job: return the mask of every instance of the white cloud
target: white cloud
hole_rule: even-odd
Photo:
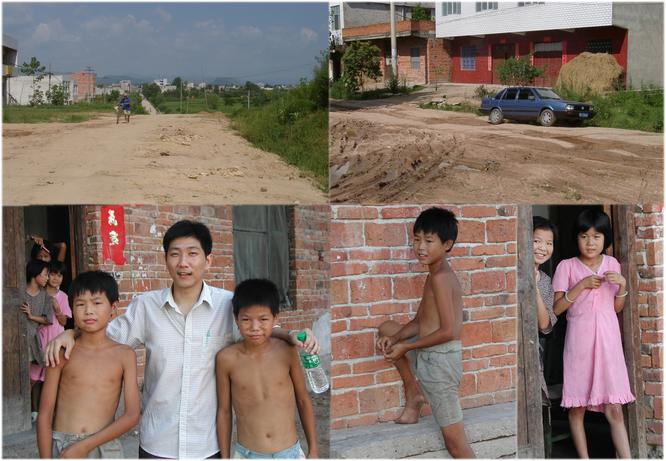
[[[171,14],[165,10],[161,8],[156,8],[156,12],[163,22],[167,23],[171,22],[172,18]]]
[[[300,34],[301,38],[307,42],[313,41],[317,40],[318,36],[317,32],[309,28],[305,27],[303,27],[300,32]]]
[[[250,39],[259,39],[263,37],[263,32],[258,28],[254,26],[242,25],[237,28],[237,33],[241,38]]]
[[[111,17],[101,16],[93,18],[83,23],[83,28],[90,33],[98,35],[102,34],[115,36],[132,34],[136,32],[144,34],[149,34],[154,32],[154,27],[148,20],[142,19],[138,19],[131,14],[124,17]]]
[[[32,35],[31,40],[37,43],[46,42],[80,42],[80,37],[70,33],[67,30],[58,19],[46,23],[39,23],[36,27]]]

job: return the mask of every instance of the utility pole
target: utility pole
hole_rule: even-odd
[[[247,102],[247,108],[249,111],[250,107],[250,90],[248,86]]]
[[[183,90],[182,85],[183,87],[183,81],[181,77],[180,82],[180,112],[182,115],[182,102]]]
[[[393,1],[390,1],[390,29],[391,53],[391,57],[392,77],[397,79],[397,45],[396,32],[395,9],[395,5]]]

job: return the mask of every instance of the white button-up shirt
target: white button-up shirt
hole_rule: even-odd
[[[116,341],[135,348],[145,346],[146,358],[140,427],[140,445],[146,451],[156,456],[170,458],[206,458],[219,451],[216,429],[217,398],[216,393],[215,356],[219,350],[232,342],[234,325],[231,303],[233,292],[204,284],[200,296],[188,315],[184,316],[175,302],[170,288],[145,293],[135,297],[124,314],[113,320],[106,329],[109,337]]]

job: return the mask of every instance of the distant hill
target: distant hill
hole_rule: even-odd
[[[240,85],[245,82],[241,82],[234,78],[220,77],[218,77],[211,82],[212,85]]]

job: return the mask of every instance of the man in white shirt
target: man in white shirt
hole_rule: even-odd
[[[147,349],[140,426],[139,458],[199,458],[220,457],[216,431],[216,418],[215,355],[222,348],[232,343],[234,324],[231,304],[232,292],[205,284],[204,277],[211,264],[212,238],[205,224],[189,221],[180,221],[169,228],[163,238],[166,266],[173,283],[171,288],[152,291],[136,296],[126,310],[125,314],[114,319],[107,328],[107,335],[114,340],[135,348],[143,346]],[[58,350],[64,346],[66,359],[74,346],[74,333],[69,329],[49,343],[46,352],[47,364],[57,363],[59,358]],[[309,330],[307,336],[311,341],[303,345],[296,339],[297,332],[288,332],[276,327],[272,335],[296,345],[304,346],[307,351],[318,353],[318,344]]]

